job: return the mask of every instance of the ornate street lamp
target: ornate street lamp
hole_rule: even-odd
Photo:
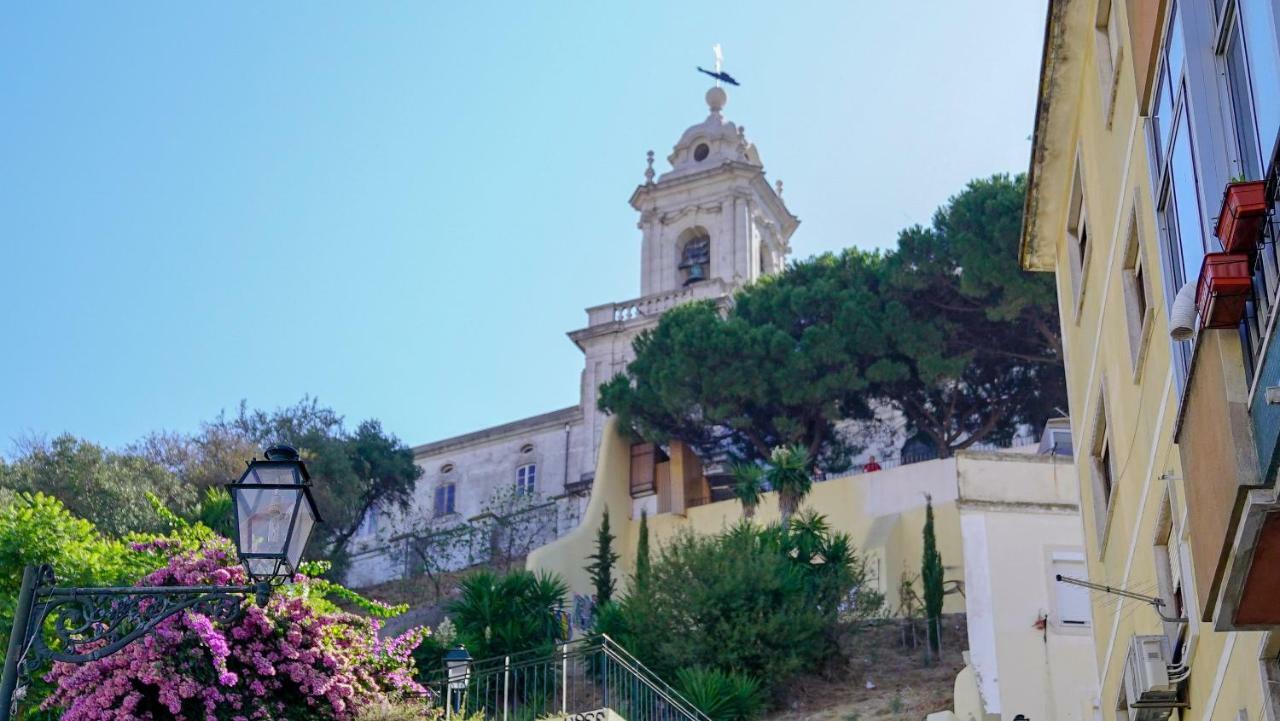
[[[25,567],[0,683],[0,721],[10,721],[18,680],[46,661],[82,664],[109,656],[151,631],[164,620],[187,609],[208,615],[215,623],[231,623],[243,614],[245,598],[252,597],[259,606],[265,606],[272,586],[287,581],[295,572],[315,524],[321,521],[311,494],[309,475],[295,448],[278,444],[266,450],[264,460],[253,460],[239,481],[228,485],[237,527],[235,539],[237,552],[254,583],[240,586],[199,586],[60,588],[51,565]],[[49,624],[57,643],[50,647],[43,630]]]
[[[443,659],[445,664],[447,685],[446,716],[450,718],[453,712],[461,712],[462,698],[469,681],[471,673],[472,657],[463,645],[459,644],[445,653]]]
[[[314,526],[320,519],[310,488],[310,477],[296,450],[288,446],[276,445],[265,451],[266,460],[252,462],[238,482],[227,485],[235,508],[237,551],[251,578],[260,582],[279,582],[295,574],[304,548]]]

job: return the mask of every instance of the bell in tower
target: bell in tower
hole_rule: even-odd
[[[684,246],[679,267],[684,277],[683,285],[687,286],[694,283],[705,280],[708,276],[708,268],[710,261],[710,237],[705,234],[699,234],[690,239]]]

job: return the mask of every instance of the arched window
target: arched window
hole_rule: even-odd
[[[520,465],[516,470],[516,493],[519,495],[528,495],[533,493],[536,487],[536,464],[530,464]]]
[[[688,285],[705,280],[709,277],[710,265],[710,236],[701,228],[695,230],[684,244],[682,250],[679,264],[683,285]]]
[[[451,473],[455,470],[455,465],[452,463],[446,463],[441,466],[439,473],[443,475]]]
[[[521,447],[520,452],[522,454],[531,454],[536,449],[532,443],[527,443]]]

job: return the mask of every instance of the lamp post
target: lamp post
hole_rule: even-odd
[[[448,697],[446,701],[446,714],[449,718],[454,711],[460,712],[462,698],[469,681],[471,672],[472,657],[463,645],[459,644],[445,653],[444,660],[445,665]],[[457,700],[455,703],[455,691]]]
[[[11,720],[18,682],[46,660],[78,664],[98,660],[119,651],[177,613],[190,610],[207,615],[216,623],[229,623],[242,616],[245,598],[252,597],[259,606],[265,606],[272,588],[293,576],[314,525],[321,520],[311,493],[309,475],[295,448],[278,444],[266,450],[264,460],[251,460],[241,479],[228,485],[236,521],[235,548],[253,583],[235,586],[194,586],[70,588],[59,587],[51,565],[25,566],[0,682],[0,721]],[[56,643],[50,646],[43,630],[49,620]]]

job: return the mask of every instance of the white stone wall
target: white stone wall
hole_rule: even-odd
[[[352,586],[361,587],[401,577],[406,567],[398,537],[415,529],[444,527],[480,515],[499,491],[515,487],[517,468],[530,463],[536,464],[536,493],[543,498],[550,499],[564,494],[566,480],[573,484],[587,471],[593,449],[587,430],[575,408],[575,413],[559,412],[419,447],[415,460],[423,470],[411,508],[403,514],[397,510],[380,513],[374,526],[362,530],[353,540],[351,569],[345,580]],[[453,518],[437,518],[434,506],[436,488],[449,482],[455,485],[454,514]],[[466,555],[460,551],[456,566],[463,568]]]

